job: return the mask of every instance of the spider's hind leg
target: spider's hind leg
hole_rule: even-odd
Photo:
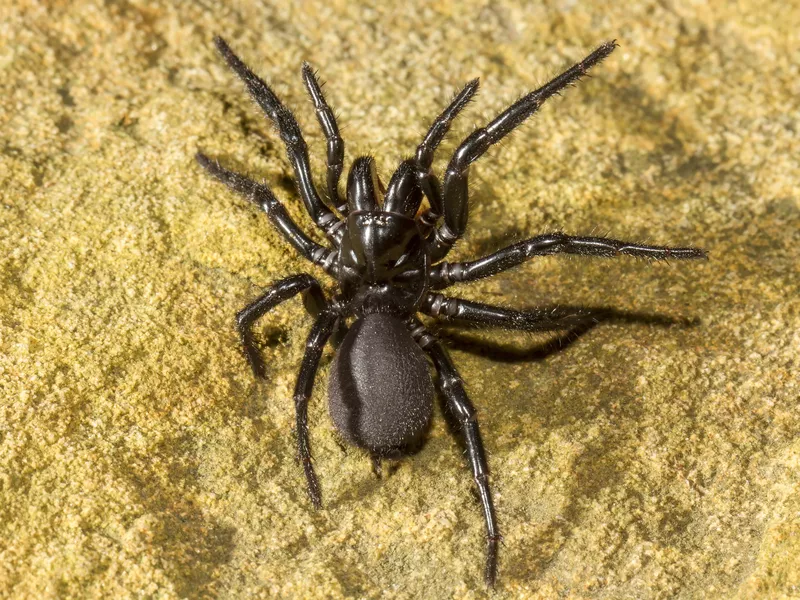
[[[322,505],[321,494],[317,478],[313,468],[310,447],[307,415],[308,404],[323,349],[327,341],[335,329],[340,316],[335,308],[329,307],[321,312],[314,325],[307,339],[305,351],[294,393],[294,400],[296,412],[296,429],[298,448],[298,457],[303,467],[307,483],[307,491],[314,506],[319,509]]]
[[[484,449],[477,422],[476,412],[464,389],[462,381],[445,348],[434,336],[427,332],[422,324],[416,319],[412,319],[410,325],[414,339],[431,358],[439,376],[438,386],[449,410],[461,426],[474,479],[483,510],[486,527],[486,559],[484,578],[487,585],[493,588],[496,578],[498,545],[502,538],[497,525],[488,476],[488,468]]]

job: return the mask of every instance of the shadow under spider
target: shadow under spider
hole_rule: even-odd
[[[519,343],[494,341],[483,336],[477,337],[476,333],[485,333],[487,329],[456,327],[443,321],[439,322],[440,328],[436,333],[438,337],[451,343],[453,348],[475,355],[491,356],[492,360],[505,363],[517,363],[543,360],[567,347],[596,326],[608,322],[616,322],[646,324],[662,327],[672,327],[691,328],[700,325],[700,319],[695,317],[673,317],[659,314],[621,310],[603,307],[579,307],[559,305],[559,309],[580,309],[587,317],[586,321],[570,328],[558,331],[556,336],[532,346],[521,347]],[[570,529],[578,520],[580,511],[579,504],[575,498],[577,487],[573,486],[568,504],[562,512],[564,516],[547,525],[544,531],[537,536],[539,542],[524,544],[524,550],[511,558],[512,562],[508,568],[520,574],[528,574],[522,579],[531,579],[552,561],[557,551],[541,554],[537,551],[542,544],[554,543],[559,539],[569,539]],[[441,411],[448,431],[453,434],[462,453],[467,451],[458,421],[448,408],[441,394],[437,394]],[[597,471],[597,460],[582,460],[574,479],[584,486],[594,478],[589,475]],[[595,448],[596,455],[603,456],[608,455],[610,442],[606,441],[599,448]],[[475,500],[479,500],[475,489],[472,489]],[[587,490],[583,488],[581,495],[588,494]]]
[[[476,336],[472,333],[484,333],[490,330],[483,328],[473,328],[461,326],[457,328],[444,321],[439,322],[440,328],[436,333],[438,337],[450,343],[454,349],[481,356],[490,356],[494,360],[505,363],[517,363],[543,360],[551,355],[563,350],[596,326],[608,322],[616,322],[646,324],[667,327],[677,326],[687,328],[698,326],[700,322],[699,318],[685,317],[674,317],[652,313],[629,311],[603,307],[578,307],[567,305],[559,305],[557,309],[579,309],[586,314],[587,320],[570,328],[559,330],[556,336],[534,345],[521,347],[518,342],[503,342]]]

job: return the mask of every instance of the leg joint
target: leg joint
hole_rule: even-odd
[[[431,294],[426,300],[425,304],[427,307],[428,314],[435,317],[442,315],[446,317],[451,317],[456,315],[458,311],[458,301],[454,298],[448,298],[441,294]],[[446,267],[443,271],[446,272]]]
[[[448,247],[452,246],[454,242],[458,239],[458,234],[454,232],[450,229],[446,223],[443,223],[435,232],[435,237],[438,242]]]

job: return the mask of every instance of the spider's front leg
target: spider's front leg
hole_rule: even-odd
[[[443,209],[442,202],[442,193],[438,180],[431,170],[434,155],[436,150],[448,132],[453,121],[466,106],[477,92],[479,87],[479,79],[474,79],[467,84],[453,99],[448,106],[435,120],[417,149],[415,157],[416,177],[419,185],[428,200],[431,208],[420,217],[421,224],[428,230],[435,225],[436,221],[441,217]]]
[[[299,126],[292,112],[283,105],[273,90],[246,65],[231,49],[220,36],[214,40],[218,50],[228,65],[246,85],[251,96],[270,120],[275,124],[285,145],[289,159],[293,166],[299,190],[307,210],[315,224],[333,241],[338,244],[342,236],[342,223],[320,198],[314,184],[309,161],[307,146]]]
[[[445,348],[435,337],[425,330],[424,326],[416,319],[411,319],[412,335],[420,346],[431,358],[438,375],[438,386],[450,412],[457,419],[461,426],[474,479],[484,514],[487,536],[486,561],[484,578],[487,585],[493,588],[496,578],[498,544],[502,538],[498,528],[489,484],[488,469],[483,445],[478,426],[475,409],[464,390],[463,383]]]
[[[347,204],[340,199],[338,188],[339,181],[343,170],[344,152],[344,142],[340,135],[335,116],[322,91],[322,85],[319,81],[313,69],[308,63],[304,63],[302,71],[305,85],[315,107],[316,116],[325,136],[327,144],[327,185],[330,200],[342,216],[347,214]]]
[[[616,48],[616,42],[612,41],[603,44],[581,61],[541,87],[531,92],[510,106],[497,117],[484,127],[477,129],[465,139],[457,149],[449,163],[444,178],[443,202],[444,206],[444,223],[428,237],[433,262],[443,259],[453,245],[463,234],[466,228],[468,217],[468,178],[470,165],[477,160],[492,146],[501,140],[536,112],[546,100],[582,78],[590,68],[598,64]]]
[[[269,288],[254,301],[238,313],[236,319],[242,345],[247,359],[256,377],[265,378],[265,367],[254,341],[252,333],[252,325],[261,317],[281,303],[302,292],[306,292],[306,309],[314,316],[323,311],[327,304],[318,281],[308,274],[298,274],[279,281]]]
[[[442,289],[458,282],[468,282],[491,276],[516,266],[535,256],[559,254],[571,254],[589,256],[608,257],[629,256],[654,259],[706,259],[706,251],[691,247],[673,247],[646,245],[607,238],[586,236],[571,236],[561,233],[552,233],[540,235],[514,244],[485,257],[473,261],[452,263],[442,262],[431,269],[431,289]]]

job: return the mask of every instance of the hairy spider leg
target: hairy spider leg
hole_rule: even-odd
[[[318,281],[309,274],[299,274],[278,281],[265,291],[255,300],[239,312],[236,317],[237,327],[245,354],[255,376],[261,378],[265,378],[265,370],[263,362],[254,341],[251,329],[255,321],[283,302],[302,292],[308,297],[305,303],[307,311],[314,316],[323,311],[327,304]]]
[[[322,86],[314,70],[308,63],[304,61],[302,69],[302,74],[305,85],[314,105],[318,122],[325,136],[327,144],[327,185],[330,201],[340,214],[347,215],[347,204],[341,200],[339,193],[339,182],[343,169],[345,148],[343,139],[340,135],[335,115],[328,103],[322,91]]]
[[[483,155],[491,146],[497,143],[536,112],[547,99],[582,78],[590,68],[598,64],[617,47],[615,40],[603,44],[581,61],[568,69],[538,89],[531,92],[510,106],[487,125],[472,132],[458,147],[448,165],[444,178],[443,204],[444,208],[444,223],[429,236],[428,240],[431,246],[431,257],[433,262],[441,260],[446,256],[456,240],[462,236],[466,228],[468,220],[468,178],[470,165]]]
[[[431,334],[427,332],[419,320],[413,317],[406,322],[412,330],[412,335],[419,345],[431,358],[438,375],[438,387],[445,400],[448,409],[461,426],[474,479],[483,510],[487,533],[487,555],[484,576],[486,584],[492,587],[496,581],[498,544],[502,538],[498,528],[489,483],[488,468],[475,410],[464,389],[462,380],[444,346]]]
[[[457,282],[468,282],[491,276],[519,265],[532,257],[557,254],[570,254],[605,257],[629,256],[653,259],[703,259],[708,257],[704,250],[691,247],[673,247],[646,245],[600,237],[572,236],[561,233],[551,233],[539,235],[511,245],[487,256],[473,261],[452,263],[442,262],[432,268],[430,278],[431,289],[444,289]]]
[[[324,346],[334,331],[340,317],[337,311],[329,307],[321,312],[314,325],[307,339],[305,351],[294,393],[294,400],[296,412],[296,430],[298,449],[298,457],[302,464],[307,483],[307,491],[315,508],[321,508],[322,504],[319,484],[313,468],[309,442],[309,436],[307,416],[307,409],[320,359]]]
[[[468,104],[477,92],[479,87],[479,80],[476,78],[468,83],[460,92],[456,94],[449,105],[435,120],[417,149],[415,157],[416,175],[418,184],[427,198],[431,208],[419,218],[425,228],[431,228],[442,215],[443,208],[441,187],[438,180],[431,169],[435,151],[446,135],[453,121]]]
[[[335,275],[337,267],[336,252],[317,243],[307,236],[291,218],[282,204],[274,195],[268,186],[256,182],[244,175],[240,174],[221,166],[218,162],[199,152],[195,156],[199,164],[211,175],[234,191],[240,194],[250,201],[263,209],[272,223],[289,243],[304,257],[313,263],[321,267],[330,274]]]
[[[222,38],[218,36],[213,39],[218,50],[232,71],[245,83],[252,98],[259,105],[266,116],[275,124],[286,147],[288,157],[295,171],[298,189],[308,212],[315,224],[338,246],[343,234],[341,221],[322,201],[315,187],[310,167],[307,145],[303,137],[302,132],[292,112],[282,104],[270,87],[261,79],[236,55]]]
[[[610,316],[611,312],[603,309],[587,309],[571,307],[541,308],[520,311],[433,293],[429,293],[423,300],[419,310],[425,314],[454,323],[480,325],[533,332],[570,329],[579,326],[597,322],[602,318]]]

